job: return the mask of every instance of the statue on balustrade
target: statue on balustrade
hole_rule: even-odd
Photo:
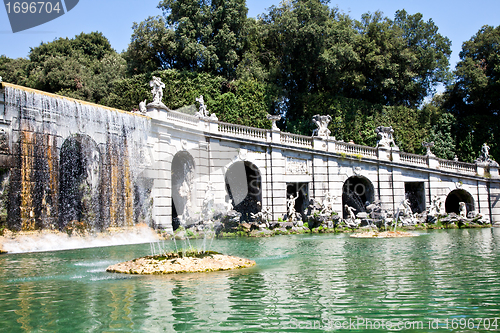
[[[144,105],[146,101],[140,102],[139,107],[139,111],[145,115],[147,108],[156,108],[163,109],[168,111],[170,109],[164,105],[162,101],[163,95],[163,89],[165,88],[165,84],[161,80],[161,78],[153,76],[152,80],[148,83],[152,89],[151,92],[153,96],[153,101],[146,105]]]
[[[152,81],[149,82],[150,87],[152,87],[151,94],[152,92],[153,98],[153,104],[162,104],[163,92],[164,87],[165,89],[165,85],[161,80],[161,78],[153,76]]]
[[[426,147],[426,155],[429,156],[436,156],[432,153],[431,148],[435,145],[433,141],[431,142],[422,142],[422,145],[425,149]]]
[[[215,113],[210,114],[205,104],[203,95],[199,95],[201,96],[195,99],[200,105],[199,107],[199,111],[195,113],[195,116],[199,118],[212,120],[213,121],[218,121],[218,119],[215,114]]]
[[[486,144],[488,143],[484,143],[481,149],[480,157],[476,159],[476,163],[478,162],[487,163],[491,166],[497,166],[498,168],[498,164],[496,161],[492,160],[490,155],[489,153],[490,147]]]
[[[272,121],[272,130],[275,131],[280,131],[276,124],[277,121],[281,120],[281,115],[275,115],[267,114],[267,119]]]
[[[139,110],[141,114],[145,114],[147,113],[146,102],[146,98],[145,100],[140,102],[139,105]]]
[[[375,130],[375,134],[376,133],[378,138],[377,147],[381,147],[390,148],[392,143],[396,149],[397,148],[393,136],[394,131],[392,127],[393,126],[386,127],[382,126],[378,126]]]
[[[322,116],[318,115],[314,115],[312,119],[313,123],[317,126],[317,128],[313,130],[312,136],[316,136],[324,138],[328,138],[331,132],[328,128],[328,125],[331,120],[332,119],[330,115]]]

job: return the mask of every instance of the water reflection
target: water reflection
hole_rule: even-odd
[[[258,266],[246,270],[205,274],[162,276],[132,276],[105,273],[105,269],[109,264],[149,254],[149,244],[55,252],[0,256],[0,326],[7,332],[55,331],[148,332],[164,331],[175,332],[269,331],[287,332],[299,327],[321,332],[335,321],[362,318],[376,320],[417,320],[427,323],[433,319],[472,318],[497,318],[500,301],[500,230],[496,229],[439,231],[423,233],[418,237],[402,239],[352,239],[344,235],[309,235],[254,239],[214,240],[213,250],[256,259]]]

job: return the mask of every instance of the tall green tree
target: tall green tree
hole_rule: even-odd
[[[396,12],[394,20],[390,20],[379,12],[372,14],[364,14],[361,21],[357,23],[357,28],[361,36],[358,46],[359,56],[362,60],[358,70],[364,81],[359,90],[354,92],[350,97],[358,98],[386,105],[397,105],[416,106],[423,102],[424,98],[435,91],[436,84],[445,83],[450,79],[449,66],[449,57],[451,53],[451,44],[450,40],[438,33],[438,29],[432,20],[424,22],[421,14],[408,15],[406,11],[402,10]]]
[[[265,58],[265,63],[269,71],[269,80],[280,89],[275,97],[274,108],[276,113],[283,113],[286,117],[287,121],[292,122],[301,119],[309,95],[326,90],[336,90],[335,93],[341,92],[337,82],[349,77],[348,64],[359,60],[353,50],[351,44],[355,37],[351,21],[347,16],[339,14],[337,10],[331,10],[328,6],[328,1],[312,0],[296,0],[288,2],[282,2],[279,7],[273,6],[263,18],[267,33],[264,50],[271,50],[273,54]]]
[[[133,25],[134,31],[131,43],[127,51],[127,58],[133,73],[144,73],[153,69],[172,69],[187,70],[219,74],[227,78],[235,78],[237,66],[244,52],[243,30],[247,20],[247,9],[245,0],[207,0],[203,1],[185,0],[164,0],[159,3],[158,7],[163,10],[165,19],[149,17],[145,22]],[[140,67],[141,62],[146,64]]]
[[[459,147],[461,147],[460,153],[465,160],[471,161],[478,157],[481,145],[486,141],[491,148],[491,155],[500,158],[500,147],[497,143],[500,133],[500,27],[484,26],[470,40],[463,43],[459,61],[455,71],[455,83],[448,88],[446,108],[456,116],[460,133]]]
[[[6,73],[5,80],[29,87],[97,103],[105,104],[114,81],[124,78],[126,67],[126,61],[111,48],[109,41],[100,33],[94,32],[88,34],[83,33],[72,39],[61,38],[49,43],[44,43],[30,50],[29,59],[17,59],[4,63]],[[0,67],[0,75],[4,74]]]
[[[124,56],[127,61],[127,69],[130,75],[145,73],[149,73],[156,70],[173,68],[175,64],[174,57],[176,53],[177,45],[174,39],[174,30],[167,28],[165,20],[159,16],[154,17],[150,17],[139,23],[134,23],[132,27],[134,31],[131,37],[131,41]]]

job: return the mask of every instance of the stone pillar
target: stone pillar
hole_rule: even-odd
[[[276,222],[279,218],[283,218],[285,214],[287,209],[286,204],[286,182],[284,178],[286,165],[285,160],[282,154],[282,150],[280,149],[273,148],[271,153],[272,165],[271,171],[272,175],[272,201],[273,205],[272,210],[274,214],[273,214],[272,220]],[[279,132],[273,132],[273,140],[277,134],[279,140]]]
[[[391,152],[390,148],[379,146],[378,149],[378,159],[384,161],[390,161],[391,157]]]
[[[398,147],[392,147],[391,150],[391,160],[394,162],[399,162],[400,160],[400,151]]]
[[[336,152],[336,142],[335,138],[333,138],[327,141],[327,151],[330,152]]]
[[[498,163],[494,162],[495,163],[490,163],[489,168],[489,172],[492,179],[500,179],[499,172],[499,167]]]
[[[327,145],[327,141],[321,137],[315,136],[313,138],[313,148],[316,150],[327,151],[328,146]]]
[[[281,143],[281,139],[280,132],[279,130],[272,130],[271,133],[271,141],[274,143],[279,144]]]
[[[171,188],[171,161],[172,157],[170,149],[171,136],[162,128],[157,128],[157,141],[152,163],[153,164],[151,169],[148,173],[149,178],[153,178],[153,186],[151,195],[153,199],[153,220],[157,226],[167,231],[172,232],[172,211]]]
[[[496,224],[500,226],[500,182],[496,181],[491,181],[489,185],[490,196],[491,218],[492,225],[493,224],[497,223],[499,224]]]
[[[427,158],[427,163],[429,168],[432,169],[437,170],[439,167],[439,162],[436,156],[434,155],[428,155]]]
[[[487,171],[488,163],[482,162],[476,162],[476,169],[477,175],[481,176],[481,177],[485,176],[485,172]]]
[[[209,129],[210,133],[214,133],[212,134],[218,133],[218,122],[215,120],[210,119],[209,122],[210,126],[209,124]]]

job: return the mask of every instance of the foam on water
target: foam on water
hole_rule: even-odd
[[[104,233],[88,236],[81,237],[75,236],[69,236],[63,233],[57,233],[57,234],[45,232],[34,234],[18,236],[12,239],[8,238],[3,238],[2,243],[3,250],[9,253],[19,253],[34,252],[53,251],[110,246],[136,244],[154,242],[158,241],[158,236],[151,228],[141,227],[110,234]]]

